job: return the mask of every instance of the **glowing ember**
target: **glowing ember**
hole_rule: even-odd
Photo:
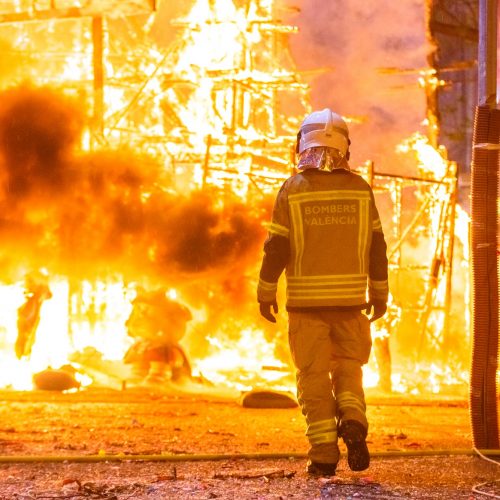
[[[290,375],[290,367],[275,358],[275,346],[267,340],[261,330],[249,328],[240,332],[240,337],[234,340],[226,339],[216,336],[207,338],[214,353],[196,362],[196,369],[205,377],[214,382],[232,385],[241,390],[249,390],[257,385],[266,386],[270,385],[276,389],[287,390],[294,390],[293,381],[283,385],[283,378]]]

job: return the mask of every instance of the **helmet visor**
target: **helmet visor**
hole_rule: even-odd
[[[307,149],[300,154],[297,169],[301,170],[314,169],[329,171],[340,168],[349,169],[345,156],[338,150],[334,148],[324,147],[313,147]]]

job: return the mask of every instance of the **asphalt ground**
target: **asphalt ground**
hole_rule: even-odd
[[[473,451],[467,401],[462,398],[438,396],[410,397],[367,394],[369,425],[368,441],[372,457],[370,468],[361,472],[350,472],[345,457],[345,447],[334,478],[317,478],[308,476],[305,471],[307,444],[304,435],[305,426],[299,409],[244,408],[238,400],[211,394],[187,394],[161,390],[113,391],[100,389],[71,393],[2,391],[0,398],[0,499],[207,499],[211,498],[230,499],[422,498],[453,499],[500,498],[500,471],[496,462],[483,459]]]

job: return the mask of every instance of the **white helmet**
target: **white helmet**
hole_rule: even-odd
[[[337,149],[345,157],[349,148],[349,134],[347,126],[342,117],[326,108],[321,111],[317,111],[313,112],[304,119],[302,123],[298,134],[297,149],[297,153],[300,154],[307,149],[314,147],[328,147]]]

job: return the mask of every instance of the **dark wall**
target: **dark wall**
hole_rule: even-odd
[[[440,125],[439,142],[447,147],[450,159],[458,163],[461,198],[465,199],[468,193],[470,177],[471,148],[474,110],[477,103],[477,63],[478,41],[478,18],[479,4],[478,0],[429,0],[428,30],[434,46],[429,55],[429,65],[437,69],[437,77],[447,83],[437,89],[437,112]]]

